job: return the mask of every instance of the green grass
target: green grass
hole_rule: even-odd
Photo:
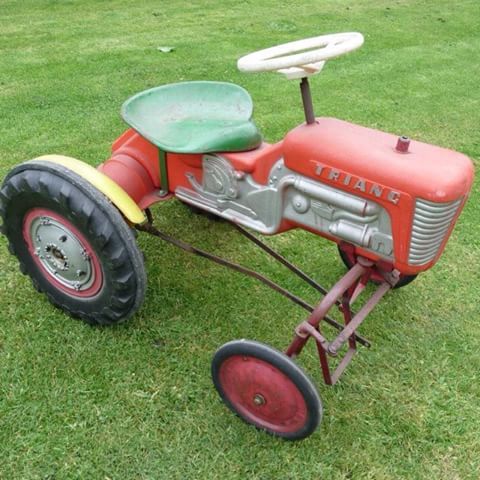
[[[368,352],[364,348],[336,387],[323,386],[312,347],[299,360],[313,376],[325,404],[325,418],[319,430],[304,442],[290,443],[267,436],[236,419],[220,402],[209,377],[210,359],[217,346],[233,338],[250,337],[283,349],[290,340],[293,328],[302,318],[302,311],[257,283],[143,236],[139,240],[148,260],[149,291],[144,307],[130,322],[112,329],[91,328],[54,309],[18,271],[16,260],[8,254],[4,237],[0,239],[0,479],[7,479],[381,479],[478,479],[480,470],[480,287],[480,196],[478,179],[442,260],[410,286],[389,295],[364,324],[362,331],[374,344]],[[267,140],[276,141],[302,120],[298,86],[273,74],[245,75],[236,71],[236,58],[248,52],[290,40],[329,32],[355,30],[365,33],[366,43],[360,51],[332,62],[311,82],[317,114],[333,116],[453,148],[469,155],[479,167],[480,3],[476,0],[354,0],[328,1],[206,0],[201,2],[157,1],[0,1],[0,179],[17,163],[46,152],[73,155],[95,165],[108,156],[110,143],[126,128],[117,114],[125,98],[148,87],[181,80],[204,79],[236,82],[251,91],[255,104],[255,117]],[[313,302],[316,296],[223,225],[193,215],[175,201],[153,209],[163,229],[204,248],[262,270]],[[268,242],[330,286],[344,272],[333,245],[301,230],[271,238]],[[173,53],[160,53],[157,46],[175,46]]]

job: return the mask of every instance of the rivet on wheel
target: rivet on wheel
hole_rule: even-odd
[[[76,282],[73,284],[73,288],[77,291],[81,290],[80,289],[80,282]]]
[[[265,404],[265,399],[261,394],[257,394],[253,397],[253,401],[256,406],[261,406]]]

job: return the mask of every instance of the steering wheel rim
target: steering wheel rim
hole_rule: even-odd
[[[237,63],[238,69],[243,72],[259,72],[276,71],[284,74],[289,78],[300,78],[319,73],[326,61],[354,50],[360,47],[364,41],[363,34],[356,32],[346,32],[319,36],[295,41],[275,46],[248,54],[240,58]]]

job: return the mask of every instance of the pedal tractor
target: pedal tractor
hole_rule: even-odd
[[[326,61],[360,47],[364,41],[360,33],[341,33],[300,40],[250,54],[238,60],[238,68],[245,72],[276,71],[299,81],[306,122],[288,132],[283,140],[274,144],[265,143],[252,118],[252,101],[246,90],[232,83],[198,81],[165,85],[136,94],[124,103],[121,114],[130,128],[114,142],[111,157],[96,169],[74,158],[48,154],[16,166],[7,175],[0,190],[2,229],[23,273],[29,275],[35,288],[62,310],[91,324],[111,325],[131,317],[142,304],[146,287],[144,261],[135,241],[135,229],[154,235],[185,250],[254,277],[306,309],[306,318],[295,329],[293,339],[284,353],[256,341],[236,340],[223,345],[214,355],[212,365],[213,382],[225,404],[247,422],[274,435],[292,440],[306,437],[314,431],[323,416],[320,398],[311,380],[294,361],[310,338],[315,342],[325,383],[334,384],[354,355],[358,343],[369,345],[356,331],[371,310],[390,289],[405,286],[438,261],[471,189],[473,174],[472,162],[460,153],[331,118],[315,118],[307,78],[320,72]],[[322,294],[324,298],[314,307],[258,273],[176,239],[154,227],[150,205],[175,198],[197,210],[231,221],[234,227]],[[301,228],[337,243],[341,259],[350,270],[328,291],[253,235],[251,230],[270,236],[296,228]],[[369,281],[377,284],[374,293],[356,313],[351,306]],[[339,330],[338,335],[330,341],[321,330],[326,322]],[[328,361],[345,345],[343,358],[332,372]],[[327,312],[336,305],[344,316],[344,324],[337,323]]]

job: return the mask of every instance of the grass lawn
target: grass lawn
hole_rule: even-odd
[[[303,317],[302,310],[255,282],[149,238],[138,238],[148,260],[148,298],[139,313],[126,324],[113,328],[92,328],[68,317],[35,292],[0,237],[0,479],[476,479],[480,478],[480,192],[478,176],[471,196],[440,262],[408,287],[388,295],[361,328],[374,347],[362,350],[336,387],[323,386],[312,344],[299,360],[318,385],[326,412],[321,427],[304,442],[289,443],[266,435],[236,419],[220,401],[210,379],[211,354],[225,341],[246,336],[282,349],[290,340],[293,328]],[[283,42],[324,33],[355,30],[365,34],[365,44],[359,51],[328,63],[322,74],[311,81],[316,114],[336,117],[459,150],[471,157],[479,168],[480,82],[480,3],[476,0],[303,0],[296,2],[265,0],[143,1],[45,0],[0,0],[0,179],[18,162],[46,153],[68,154],[96,165],[108,156],[111,143],[125,128],[118,114],[121,103],[133,93],[161,84],[194,79],[233,81],[248,89],[255,101],[255,119],[268,141],[276,141],[304,119],[297,85],[273,74],[245,75],[236,70],[236,59],[246,53]],[[197,245],[265,272],[314,303],[316,295],[233,232],[230,226],[195,216],[175,200],[154,208],[154,214],[165,230]],[[267,241],[329,287],[344,271],[333,244],[297,230]],[[174,46],[172,53],[161,53],[159,46]]]

